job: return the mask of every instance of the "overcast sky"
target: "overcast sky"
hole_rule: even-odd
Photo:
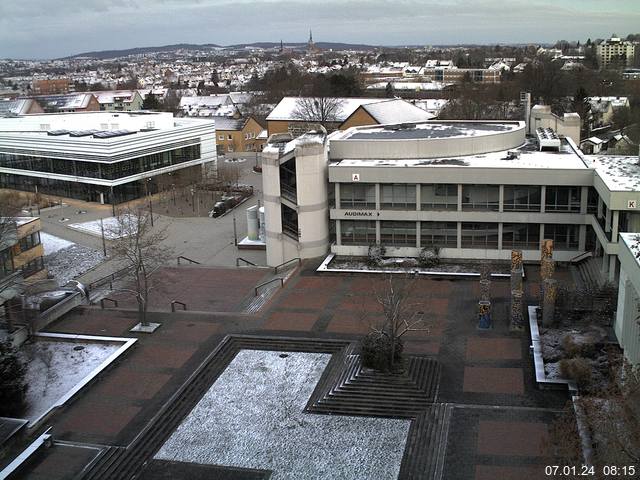
[[[214,43],[223,45],[259,41],[306,42],[309,29],[313,29],[314,40],[363,43],[378,45],[478,43],[545,43],[560,39],[581,40],[609,37],[613,32],[623,35],[640,31],[640,0],[401,0],[65,0],[0,0],[0,58],[54,58],[88,51],[164,45],[176,43]]]

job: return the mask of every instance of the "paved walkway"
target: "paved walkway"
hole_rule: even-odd
[[[378,276],[317,275],[309,262],[286,285],[258,315],[234,313],[234,308],[251,290],[259,275],[240,270],[178,269],[170,269],[166,285],[174,284],[188,304],[198,305],[200,312],[152,313],[151,318],[163,324],[153,335],[135,335],[139,340],[135,350],[111,368],[89,389],[52,419],[53,433],[57,439],[112,445],[127,445],[226,334],[242,333],[348,339],[357,340],[368,331],[368,323],[380,318],[381,310],[373,293],[381,284]],[[429,331],[409,332],[405,338],[405,352],[436,356],[443,368],[437,401],[454,405],[446,449],[444,479],[541,478],[541,467],[548,459],[542,448],[548,435],[548,424],[567,399],[567,394],[538,390],[528,351],[529,335],[509,332],[507,327],[508,281],[493,281],[492,288],[494,329],[487,332],[477,330],[475,315],[479,290],[477,281],[463,280],[450,281],[419,278],[410,300],[428,319]],[[51,331],[107,335],[133,336],[128,329],[137,322],[135,311],[83,308],[73,312],[51,327]],[[530,304],[537,289],[536,272],[529,272],[526,284]]]

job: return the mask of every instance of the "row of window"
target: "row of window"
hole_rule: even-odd
[[[422,184],[420,188],[420,210],[458,210],[458,184]],[[479,211],[499,211],[500,189],[499,185],[462,185],[461,210]],[[540,212],[542,205],[541,186],[524,186],[504,185],[503,211],[523,211]],[[394,210],[417,210],[416,184],[380,184],[380,208]],[[547,186],[545,196],[545,212],[580,212],[581,187],[569,186]],[[340,184],[340,208],[345,209],[376,209],[376,184]],[[597,207],[597,193],[593,189],[589,193],[588,203],[591,211]]]
[[[418,230],[416,222],[394,221],[380,221],[380,243],[389,246],[402,246],[415,247],[417,243],[417,234],[419,233],[421,247],[443,247],[456,248],[458,243],[458,222],[421,222]],[[461,222],[461,248],[498,249],[499,224],[483,222]],[[506,223],[502,225],[502,249],[538,249],[541,241],[539,224]],[[376,243],[376,221],[354,221],[340,220],[342,245],[368,245]],[[544,224],[544,237],[554,240],[554,247],[559,250],[574,250],[578,248],[579,225]]]
[[[40,232],[35,232],[31,234],[24,237],[20,240],[18,244],[20,253],[26,251],[40,244],[41,242],[40,236]]]
[[[200,145],[198,144],[143,156],[119,162],[109,163],[91,162],[43,157],[0,153],[0,167],[76,176],[111,180],[125,177],[193,160],[200,158]]]

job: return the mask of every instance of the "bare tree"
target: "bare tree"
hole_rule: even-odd
[[[15,243],[17,239],[17,228],[16,217],[20,211],[20,206],[19,195],[14,192],[0,192],[0,305],[14,297],[22,287],[22,277],[12,274],[12,247]],[[5,318],[9,332],[13,332],[13,325],[11,313],[5,304]]]
[[[310,124],[319,124],[328,129],[329,124],[339,122],[339,116],[344,102],[341,98],[324,96],[316,96],[312,97],[299,97],[296,102],[296,106],[293,112],[293,118],[306,122]]]
[[[114,239],[112,243],[112,256],[123,264],[124,268],[128,268],[128,275],[132,282],[132,287],[120,289],[133,294],[138,304],[139,319],[142,326],[148,326],[147,313],[150,292],[153,288],[151,277],[154,272],[163,265],[171,253],[171,249],[162,244],[167,239],[166,228],[158,227],[153,228],[151,222],[151,214],[143,208],[136,208],[128,207],[118,212],[116,226],[110,230]]]
[[[429,331],[429,326],[425,317],[425,306],[423,302],[410,302],[416,289],[416,277],[406,277],[390,274],[385,280],[381,288],[374,288],[375,296],[383,311],[383,316],[377,321],[369,321],[370,332],[365,342],[373,343],[372,348],[381,349],[385,352],[381,352],[386,358],[386,368],[392,371],[401,359],[402,347],[402,337],[409,332],[416,331]]]

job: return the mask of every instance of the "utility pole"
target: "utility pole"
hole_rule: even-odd
[[[101,234],[103,250],[104,257],[107,257],[106,243],[104,229],[103,220],[101,216],[100,218]]]
[[[233,219],[233,223],[234,241],[234,245],[236,246],[238,245],[237,234],[236,219],[235,214],[234,212]]]

